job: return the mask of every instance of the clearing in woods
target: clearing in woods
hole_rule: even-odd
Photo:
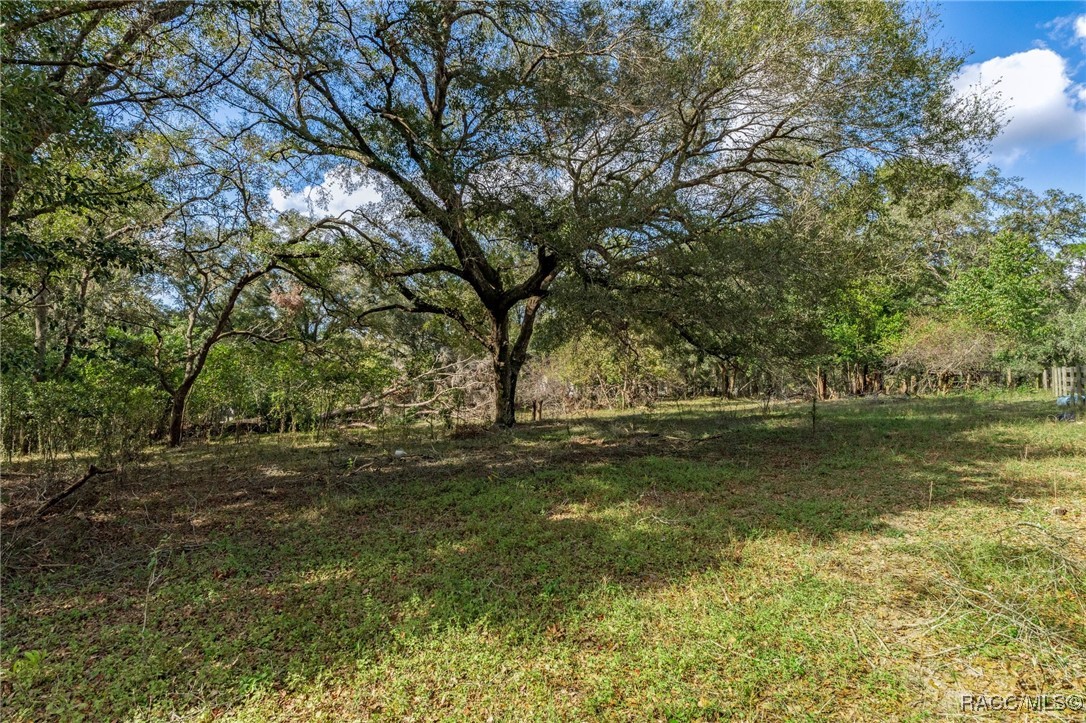
[[[245,720],[392,719],[918,719],[958,712],[961,694],[1067,693],[1086,690],[1086,426],[1051,421],[1052,401],[1029,395],[972,396],[916,400],[844,401],[820,405],[818,428],[812,432],[808,405],[784,405],[764,414],[755,405],[712,401],[533,424],[508,432],[433,441],[421,430],[249,438],[154,452],[120,476],[95,479],[40,521],[20,522],[64,482],[14,475],[4,481],[3,716],[6,720],[145,719]]]

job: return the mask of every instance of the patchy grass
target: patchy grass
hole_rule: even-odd
[[[25,522],[41,493],[40,482],[21,476],[4,482],[3,719],[316,720],[326,719],[921,720],[957,714],[960,694],[1086,693],[1086,426],[1049,421],[1050,402],[1027,396],[912,400],[821,404],[817,430],[811,430],[808,406],[783,406],[764,415],[753,405],[705,402],[528,425],[514,432],[443,441],[407,432],[257,438],[155,453],[120,477],[91,483],[44,520]]]

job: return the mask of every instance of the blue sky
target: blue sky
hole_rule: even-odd
[[[993,85],[1006,108],[1006,127],[993,145],[989,162],[1001,169],[1004,175],[1021,177],[1027,187],[1039,192],[1052,187],[1086,196],[1086,2],[1044,1],[990,1],[946,0],[929,5],[940,17],[943,25],[933,33],[933,40],[960,44],[966,52],[973,50],[957,86],[961,89]]]

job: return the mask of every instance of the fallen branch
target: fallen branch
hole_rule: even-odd
[[[452,378],[452,374],[444,374],[450,370],[459,371],[475,360],[470,358],[466,360],[460,360],[424,372],[391,387],[378,394],[361,401],[360,404],[324,412],[317,416],[322,421],[338,419],[389,408],[405,410],[428,406],[449,393],[466,389],[465,385],[444,387],[431,397],[422,401],[406,402],[385,401],[391,398],[417,387],[419,383],[426,380],[445,381]]]
[[[96,476],[114,474],[117,470],[113,469],[107,470],[99,469],[94,465],[90,465],[87,472],[77,481],[72,484],[63,491],[48,500],[37,509],[35,514],[40,517],[49,509],[75,492],[91,479]]]

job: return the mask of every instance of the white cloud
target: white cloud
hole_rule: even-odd
[[[293,210],[306,214],[313,215],[319,210],[337,216],[347,211],[352,211],[362,206],[379,200],[380,196],[374,187],[365,182],[342,166],[334,169],[325,174],[320,184],[307,186],[296,192],[285,192],[279,188],[273,188],[268,196],[273,208],[281,212]]]
[[[1083,87],[1074,84],[1067,72],[1067,61],[1051,49],[1038,48],[965,66],[955,83],[958,92],[985,92],[998,94],[1000,103],[1005,109],[1006,127],[992,144],[993,159],[1008,165],[1031,150],[1070,140],[1078,140],[1080,147],[1086,146],[1086,97]]]
[[[1076,17],[1073,24],[1074,32],[1077,39],[1086,40],[1086,14]]]

